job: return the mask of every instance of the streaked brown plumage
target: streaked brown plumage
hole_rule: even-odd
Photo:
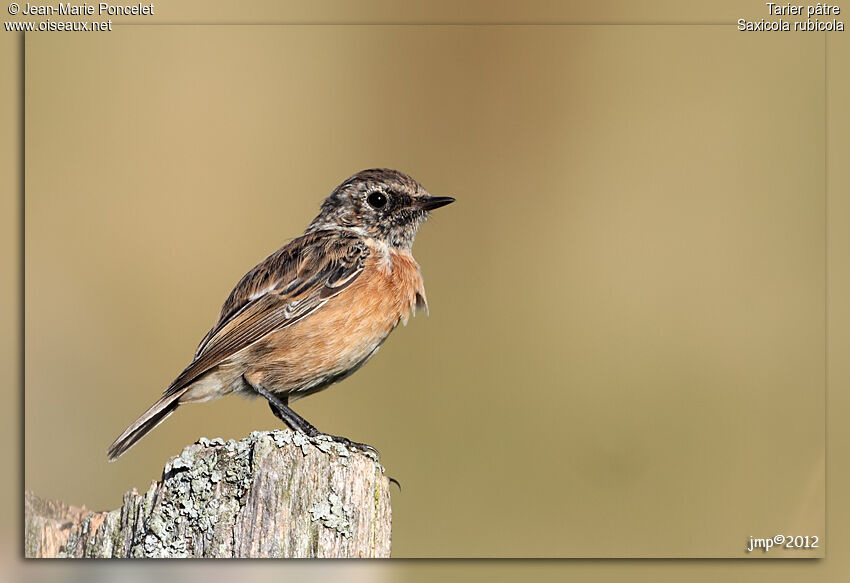
[[[432,197],[415,180],[393,169],[364,170],[340,184],[322,204],[322,210],[305,233],[259,263],[241,279],[225,302],[216,323],[201,342],[191,363],[172,383],[157,402],[118,437],[108,450],[109,460],[115,460],[183,403],[205,401],[235,392],[266,397],[274,413],[294,429],[315,436],[318,431],[288,407],[289,401],[309,395],[345,378],[365,363],[399,322],[405,322],[417,308],[427,307],[422,277],[410,250],[417,230],[430,211],[455,200],[449,197]],[[366,447],[341,438],[334,438],[352,445]]]

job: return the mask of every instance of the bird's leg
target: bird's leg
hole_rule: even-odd
[[[274,415],[285,423],[289,427],[294,430],[305,434],[312,438],[322,433],[320,431],[284,403],[280,401],[274,402],[269,398],[269,406]],[[262,395],[267,398],[266,395]]]
[[[281,399],[260,385],[250,385],[254,390],[268,401],[269,406],[274,415],[285,423],[288,427],[309,437],[315,437],[322,434],[320,431],[289,407],[287,398]]]
[[[309,437],[314,438],[321,435],[326,435],[334,441],[359,450],[370,452],[378,456],[381,454],[373,447],[369,445],[352,441],[344,437],[324,434],[289,407],[287,398],[281,399],[260,385],[251,383],[243,376],[243,380],[249,386],[268,401],[271,410],[275,416],[285,423],[288,427]]]

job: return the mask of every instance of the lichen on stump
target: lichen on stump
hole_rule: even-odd
[[[255,432],[240,441],[203,438],[167,461],[161,480],[153,483],[146,493],[126,492],[120,509],[107,512],[97,512],[44,500],[27,491],[25,515],[25,554],[30,557],[388,557],[390,553],[391,521],[389,482],[377,460],[369,454],[351,450],[323,436],[314,439],[289,431]]]

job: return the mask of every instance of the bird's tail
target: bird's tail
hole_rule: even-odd
[[[155,403],[119,436],[107,450],[109,462],[114,461],[174,412],[180,403],[180,398],[186,389],[166,394]]]

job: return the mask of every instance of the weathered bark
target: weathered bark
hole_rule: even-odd
[[[391,522],[389,480],[383,476],[383,468],[370,455],[355,452],[325,438],[310,439],[290,431],[255,432],[241,441],[201,440],[167,462],[161,479],[141,495],[134,489],[124,495],[122,508],[107,512],[94,512],[25,494],[25,552],[27,557],[389,557]]]

